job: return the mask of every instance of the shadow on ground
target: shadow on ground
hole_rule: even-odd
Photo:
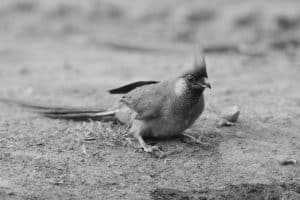
[[[247,200],[284,200],[293,200],[300,199],[300,185],[295,183],[287,184],[272,184],[268,185],[264,184],[249,184],[233,185],[229,185],[224,188],[220,190],[211,190],[189,191],[183,191],[172,189],[162,188],[158,188],[150,193],[153,200],[195,200],[193,199],[202,200],[242,200],[240,199]]]

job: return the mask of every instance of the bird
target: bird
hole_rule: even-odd
[[[114,89],[108,91],[112,94],[123,94],[116,106],[108,110],[102,109],[83,109],[71,107],[52,107],[27,103],[20,101],[8,99],[0,99],[1,102],[12,103],[25,107],[33,109],[45,116],[50,118],[79,120],[86,119],[115,120],[128,125],[128,133],[132,135],[138,142],[143,151],[155,155],[163,155],[160,149],[156,146],[149,145],[145,142],[145,138],[149,138],[162,139],[180,136],[194,137],[185,135],[184,131],[192,126],[202,113],[205,107],[204,92],[207,88],[211,89],[211,85],[208,81],[208,77],[205,58],[202,52],[198,51],[195,55],[191,69],[180,74],[176,77],[163,81],[141,81],[133,83]]]

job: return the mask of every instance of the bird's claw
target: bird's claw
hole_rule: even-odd
[[[165,158],[166,156],[165,152],[164,152],[157,146],[145,146],[147,147],[143,147],[143,150],[146,152],[151,154],[157,158]]]
[[[194,145],[196,144],[201,146],[205,148],[209,147],[210,145],[209,143],[203,142],[200,140],[192,136],[185,134],[184,134],[182,138],[182,141],[185,143],[189,144]]]

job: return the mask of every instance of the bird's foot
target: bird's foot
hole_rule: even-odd
[[[200,140],[192,136],[187,134],[183,134],[181,138],[183,142],[189,144],[194,145],[196,144],[201,146],[205,148],[209,147],[210,145],[209,143],[203,142]]]
[[[144,151],[145,152],[149,153],[158,158],[162,158],[166,157],[166,155],[160,148],[156,146],[152,146],[147,144],[146,143],[140,134],[136,134],[135,137],[139,142],[140,145]]]
[[[166,153],[159,148],[158,146],[145,145],[142,147],[144,151],[151,154],[157,158],[164,158],[166,157]]]

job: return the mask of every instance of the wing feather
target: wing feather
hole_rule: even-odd
[[[123,102],[129,107],[135,111],[137,112],[137,114],[136,119],[143,120],[147,120],[159,117],[161,115],[164,103],[166,100],[168,96],[169,91],[167,87],[168,84],[162,83],[157,83],[159,84],[150,85],[135,89],[126,95],[122,97],[121,102]]]

